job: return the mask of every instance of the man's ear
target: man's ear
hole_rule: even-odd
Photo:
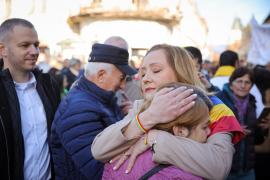
[[[173,126],[173,131],[174,135],[184,137],[188,137],[189,133],[189,132],[188,128],[187,128],[183,126]]]
[[[0,58],[4,58],[2,57],[6,56],[6,49],[4,44],[0,41]]]
[[[105,75],[106,75],[106,71],[102,69],[97,72],[97,77],[98,83],[103,83]]]

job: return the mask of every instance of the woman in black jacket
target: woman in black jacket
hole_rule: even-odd
[[[255,139],[254,134],[257,121],[256,114],[256,101],[254,96],[249,93],[254,83],[254,76],[252,71],[245,67],[242,67],[235,70],[229,79],[229,83],[224,85],[223,90],[216,95],[234,112],[234,113],[242,127],[246,136],[241,142],[235,145],[236,152],[235,152],[232,165],[231,171],[228,179],[255,179],[255,173],[254,169],[255,163]]]

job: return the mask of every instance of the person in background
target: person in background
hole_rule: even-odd
[[[67,79],[67,84],[68,82],[67,89],[67,90],[71,90],[69,89],[71,88],[73,83],[79,78],[79,75],[81,67],[81,61],[79,59],[73,58],[69,60],[69,68],[64,72],[63,73],[63,77],[64,75]]]
[[[167,132],[153,129],[156,124],[169,122],[182,114],[193,106],[196,95],[192,95],[192,90],[186,90],[183,86],[175,89],[165,88],[156,93],[157,88],[167,83],[180,82],[189,84],[205,90],[198,76],[192,59],[187,51],[180,47],[163,44],[160,45],[156,45],[149,50],[143,60],[139,73],[141,81],[141,86],[144,99],[134,102],[133,107],[128,114],[123,120],[108,127],[96,136],[91,148],[93,156],[98,160],[105,162],[114,161],[118,159],[114,169],[118,169],[123,162],[128,159],[129,163],[126,170],[126,174],[130,172],[137,156],[152,146],[153,152],[152,160],[159,164],[171,164],[188,172],[206,179],[224,179],[229,172],[234,151],[233,144],[239,142],[243,135],[241,128],[230,109],[226,106],[215,96],[210,96],[213,106],[210,112],[210,126],[212,131],[207,140],[207,143],[203,144],[196,142],[187,141],[178,138]],[[150,106],[143,112],[139,113],[144,100],[152,99],[153,99]],[[141,137],[147,134],[148,140],[147,146],[142,146]]]
[[[58,108],[52,125],[51,142],[51,148],[55,172],[57,179],[82,179],[101,179],[104,164],[94,159],[90,151],[90,147],[95,136],[105,128],[114,123],[122,119],[123,115],[119,107],[116,102],[115,93],[118,89],[124,89],[126,75],[132,75],[137,72],[128,65],[128,52],[124,49],[109,45],[95,43],[92,47],[92,50],[89,57],[89,61],[85,68],[84,76],[80,77],[73,86],[69,92],[64,98]]]
[[[177,88],[183,86],[194,90],[194,92],[198,95],[195,101],[195,105],[190,109],[172,121],[168,123],[158,124],[154,126],[154,129],[162,130],[171,133],[175,136],[180,139],[189,138],[184,140],[188,140],[195,141],[202,143],[206,143],[207,137],[210,133],[209,122],[210,121],[209,112],[212,107],[212,103],[204,91],[188,84],[180,83],[170,83],[160,87],[159,87],[157,91],[161,90],[162,88],[169,87]],[[160,166],[152,161],[152,152],[149,150],[141,154],[137,159],[131,172],[127,174],[123,172],[126,170],[128,164],[127,162],[117,171],[112,170],[116,163],[107,163],[105,166],[102,179],[138,179],[148,173],[153,169],[159,168]],[[158,171],[151,175],[151,178],[156,179],[202,179],[173,166],[165,166],[162,170]],[[140,112],[144,111],[150,106],[152,99],[145,102],[144,103]],[[144,140],[144,145],[147,146],[147,134],[142,137]]]
[[[213,68],[214,68],[211,61],[206,59],[206,61],[205,59],[202,63],[202,70],[201,71],[208,76],[206,77],[209,77],[209,81],[213,76]]]
[[[255,163],[255,132],[257,123],[256,112],[256,101],[254,96],[249,93],[254,83],[254,75],[252,71],[246,67],[241,67],[236,69],[235,69],[229,79],[229,83],[225,84],[222,91],[217,94],[217,95],[234,113],[239,122],[244,130],[245,138],[236,145],[235,146],[236,152],[234,155],[231,171],[229,176],[227,179],[231,180],[236,179],[255,179],[255,173],[254,169]]]
[[[46,73],[50,72],[48,71],[53,67],[50,64],[51,57],[50,53],[50,49],[46,46],[42,46],[44,47],[40,47],[40,54],[38,58],[38,65],[37,65],[40,70],[42,70],[42,72]]]
[[[46,73],[42,73],[36,66],[37,59],[39,55],[39,42],[37,33],[32,23],[24,19],[13,18],[5,20],[0,26],[0,56],[3,58],[0,61],[0,109],[1,123],[0,134],[2,135],[0,144],[1,174],[1,179],[9,179],[13,180],[22,179],[53,179],[54,176],[51,170],[52,164],[48,138],[50,135],[51,125],[55,112],[60,100],[60,93],[56,82],[52,79],[50,75]]]
[[[259,133],[259,139],[257,134],[255,137],[257,138],[255,149],[256,155],[255,171],[256,179],[257,180],[259,180],[270,179],[269,167],[270,163],[270,112],[268,112],[268,116],[267,114],[263,119],[259,120],[258,126],[260,131],[261,129],[263,133],[263,135],[262,139]]]
[[[50,72],[48,72],[57,83],[58,84],[61,96],[61,100],[66,94],[67,96],[68,91],[67,88],[68,84],[67,81],[67,77],[63,75],[62,75],[61,71],[56,68],[52,67],[49,71]]]
[[[229,82],[229,78],[235,69],[236,68],[239,66],[239,60],[238,55],[236,52],[229,50],[227,50],[222,53],[221,53],[219,61],[219,67],[216,72],[214,76],[210,81],[213,85],[218,87],[219,89],[223,89],[224,84],[228,83]],[[260,92],[256,85],[253,85],[253,86],[250,92],[255,98],[256,100],[256,116],[258,117],[262,110],[264,106],[262,101],[262,97]]]
[[[65,58],[62,63],[62,69],[60,70],[61,74],[67,73],[66,72],[68,69],[70,65],[70,63],[69,59]]]
[[[225,84],[228,82],[229,78],[235,69],[236,68],[238,67],[238,59],[239,61],[238,55],[236,52],[229,50],[225,50],[227,51],[222,52],[220,56],[219,62],[219,66],[214,76],[214,77],[209,81],[220,89],[222,89],[224,84]]]
[[[138,83],[137,80],[134,79],[134,75],[132,76],[127,76],[126,81],[126,85],[124,90],[121,90],[121,89],[116,92],[116,96],[118,100],[118,104],[121,108],[124,114],[127,114],[129,109],[132,107],[132,102],[137,99],[142,99],[140,88]],[[111,36],[104,41],[104,44],[106,44],[114,46],[125,49],[126,49],[128,52],[129,48],[127,41],[123,38],[118,36]]]
[[[270,71],[266,66],[256,65],[253,69],[254,74],[255,78],[255,83],[259,89],[263,97],[263,100],[264,104],[269,105],[270,105]]]
[[[198,75],[201,81],[204,85],[208,92],[219,92],[220,90],[219,88],[210,83],[209,78],[207,75],[202,72],[202,56],[201,52],[198,48],[191,46],[186,47],[184,48],[191,54],[193,61],[194,59],[196,70],[197,68]]]

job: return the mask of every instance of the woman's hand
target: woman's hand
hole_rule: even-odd
[[[192,107],[194,104],[194,99],[198,96],[195,94],[193,94],[193,89],[188,89],[185,87],[180,87],[175,89],[169,88],[164,88],[159,91],[155,94],[150,106],[145,111],[141,113],[139,117],[142,121],[143,126],[147,129],[151,129],[154,125],[161,123],[165,123],[169,122],[182,114]]]
[[[128,164],[126,169],[125,172],[125,173],[129,173],[131,170],[138,156],[139,155],[144,152],[151,147],[147,144],[145,144],[145,138],[147,138],[145,134],[142,138],[141,138],[132,146],[125,152],[119,155],[111,160],[110,163],[117,161],[113,169],[116,170],[118,170],[121,166],[122,165],[128,160]]]
[[[110,161],[110,163],[117,161],[113,169],[116,170],[120,168],[122,164],[124,164],[126,160],[128,160],[128,164],[125,173],[129,173],[133,167],[135,163],[137,158],[140,154],[144,152],[151,147],[154,142],[155,141],[157,136],[158,130],[152,129],[154,130],[151,130],[141,138],[132,146],[125,152],[117,156]]]

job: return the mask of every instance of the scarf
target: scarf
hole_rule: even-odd
[[[220,66],[216,72],[214,76],[216,77],[217,76],[231,76],[231,75],[235,69],[235,67],[231,66]]]
[[[241,125],[245,124],[244,123],[244,118],[247,111],[247,108],[249,100],[249,95],[243,99],[241,99],[237,97],[234,94],[233,97],[236,109],[237,109],[238,115],[239,120]]]

